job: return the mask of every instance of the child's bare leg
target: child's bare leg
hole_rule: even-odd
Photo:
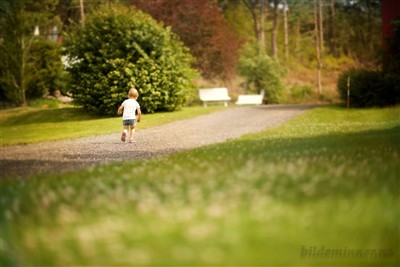
[[[121,141],[125,142],[127,133],[128,133],[129,126],[126,125],[126,127],[124,124],[123,128],[123,132],[121,137]]]
[[[130,126],[129,137],[130,137],[129,140],[130,142],[134,142],[133,141],[135,130],[135,126],[133,125],[134,126]]]

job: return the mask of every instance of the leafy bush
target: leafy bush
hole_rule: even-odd
[[[347,97],[347,81],[350,76],[350,100],[351,106],[358,107],[379,107],[393,105],[400,103],[400,80],[398,75],[383,75],[381,72],[363,69],[349,69],[341,74],[338,80],[338,89],[340,96],[343,101],[346,101]]]
[[[306,84],[307,85],[303,85],[295,84],[288,88],[288,91],[286,92],[284,102],[287,103],[304,103],[310,100],[313,95],[313,90],[311,86]]]
[[[85,109],[104,114],[111,115],[115,114],[118,107],[125,98],[129,88],[133,86],[140,92],[139,101],[144,112],[169,111],[176,110],[184,104],[186,92],[192,88],[190,80],[195,73],[190,67],[191,58],[188,51],[171,31],[158,24],[149,16],[139,11],[123,9],[109,9],[99,11],[86,19],[84,28],[75,25],[66,36],[65,44],[66,54],[69,58],[70,88],[77,103],[82,104]]]
[[[260,54],[256,48],[251,46],[246,46],[239,60],[239,73],[245,77],[245,89],[250,92],[259,93],[264,89],[266,100],[270,103],[277,103],[281,100],[284,87],[280,78],[283,74],[283,71],[277,63],[266,54]]]
[[[307,85],[303,85],[301,86],[293,86],[291,91],[292,95],[295,99],[303,99],[311,95],[313,91],[311,87],[312,86]]]
[[[336,57],[330,54],[326,54],[328,55],[324,55],[324,57],[322,59],[323,68],[327,70],[340,70],[344,68],[342,67],[350,67],[355,65],[354,59],[351,58],[344,55],[342,55],[338,57]],[[317,62],[315,62],[315,66],[313,66],[314,68],[317,66]]]

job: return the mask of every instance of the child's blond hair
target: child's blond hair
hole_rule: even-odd
[[[128,98],[132,98],[137,99],[139,95],[138,91],[134,88],[133,87],[131,88],[130,89],[128,93]]]

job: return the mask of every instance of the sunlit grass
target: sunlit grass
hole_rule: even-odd
[[[103,117],[85,112],[82,108],[72,107],[66,107],[50,109],[41,107],[37,108],[28,107],[4,110],[0,110],[1,140],[1,146],[59,140],[84,137],[119,132],[121,127],[121,117]],[[213,106],[209,108],[197,107],[188,107],[176,112],[171,112],[152,114],[143,114],[142,121],[137,128],[139,130],[167,123],[176,120],[189,118],[214,112],[225,108],[221,106]]]
[[[323,266],[397,266],[399,262],[399,220],[400,216],[399,191],[400,133],[399,108],[356,110],[347,111],[340,108],[331,107],[316,109],[275,129],[228,142],[179,153],[155,160],[106,165],[67,175],[43,176],[21,181],[1,181],[1,258],[5,266],[20,265],[194,265]],[[368,250],[377,252],[370,255],[343,256],[309,255],[313,249]]]

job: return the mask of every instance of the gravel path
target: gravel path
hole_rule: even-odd
[[[278,125],[300,114],[304,111],[314,106],[310,105],[267,105],[269,106],[245,107],[237,107],[190,119],[181,120],[160,126],[141,130],[139,123],[135,138],[135,143],[121,143],[120,138],[120,132],[116,131],[115,134],[53,142],[46,142],[35,144],[6,147],[1,149],[0,162],[1,177],[14,177],[25,178],[38,173],[57,173],[75,170],[97,164],[120,161],[128,161],[145,159],[178,151],[220,142],[239,137],[248,133],[258,132]]]

